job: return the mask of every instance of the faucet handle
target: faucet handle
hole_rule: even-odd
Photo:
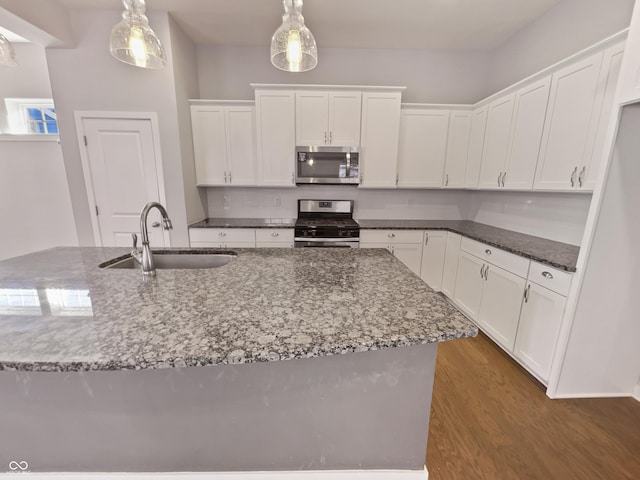
[[[164,218],[163,221],[165,230],[169,230],[173,229],[172,223],[170,219],[168,218]]]
[[[138,248],[137,247],[138,237],[136,233],[133,233],[131,234],[133,243],[133,248],[134,250]]]

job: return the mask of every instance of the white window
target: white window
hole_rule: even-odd
[[[35,99],[13,98],[6,98],[5,102],[8,118],[10,133],[15,134],[31,134],[58,135],[57,117],[52,99]]]

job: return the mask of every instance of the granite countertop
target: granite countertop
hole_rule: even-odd
[[[297,219],[279,218],[208,218],[199,222],[189,225],[189,228],[293,228]]]
[[[140,270],[100,269],[98,264],[126,254],[129,249],[70,247],[46,250],[0,262],[0,295],[6,296],[0,306],[0,370],[49,371],[73,371],[166,368],[271,361],[322,356],[430,343],[475,336],[478,329],[459,312],[385,249],[236,249],[238,258],[221,268],[194,270],[158,270],[157,277],[144,282]]]
[[[359,219],[358,223],[362,229],[393,229],[444,230],[451,231],[472,239],[565,271],[575,272],[577,260],[580,248],[577,246],[495,227],[470,221],[424,220],[367,220]]]

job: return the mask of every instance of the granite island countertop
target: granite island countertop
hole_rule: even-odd
[[[0,262],[0,293],[12,299],[0,308],[0,370],[51,371],[73,371],[165,368],[272,361],[340,354],[430,343],[475,336],[478,330],[472,323],[385,249],[235,249],[238,258],[221,268],[194,270],[159,270],[156,279],[145,282],[139,270],[100,269],[100,263],[128,253],[128,249],[67,247],[51,249]]]

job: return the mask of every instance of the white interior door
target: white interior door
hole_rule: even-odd
[[[103,246],[132,246],[131,233],[139,233],[140,212],[147,202],[154,201],[164,203],[161,193],[159,169],[160,155],[154,139],[154,132],[151,119],[99,118],[81,116],[80,120],[86,146],[85,168],[89,174],[85,170],[89,200],[96,204],[91,206],[96,218],[94,224],[96,244]],[[168,234],[166,240],[161,225],[161,216],[155,208],[150,214],[148,221],[150,243],[152,247],[168,246]]]

